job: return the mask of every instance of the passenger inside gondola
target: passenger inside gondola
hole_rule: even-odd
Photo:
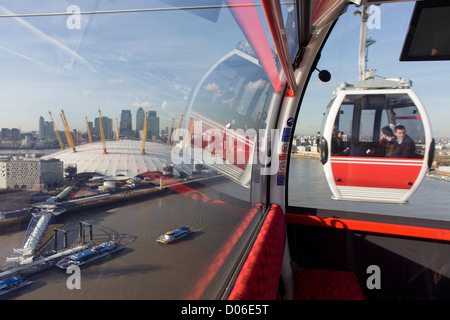
[[[391,157],[393,153],[394,147],[394,140],[395,136],[392,130],[389,126],[386,126],[382,128],[381,133],[382,138],[380,140],[378,144],[375,149],[369,150],[368,154],[369,156],[378,157]]]
[[[415,157],[415,144],[413,140],[406,134],[406,128],[402,125],[396,125],[394,133],[395,137],[394,142],[394,149],[391,157],[396,158],[411,158]]]
[[[333,130],[333,132],[331,150],[332,155],[337,156],[344,156],[348,155],[350,149],[348,145],[344,144],[343,137],[342,139],[343,132],[338,130],[339,129],[335,126]]]

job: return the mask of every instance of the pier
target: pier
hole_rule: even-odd
[[[29,277],[33,275],[44,271],[54,267],[57,262],[67,256],[81,251],[86,249],[87,245],[83,244],[70,249],[65,250],[43,258],[14,268],[8,269],[0,273],[0,280],[8,278],[14,276],[20,276],[24,278]]]

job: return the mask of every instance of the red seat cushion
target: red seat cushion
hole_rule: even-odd
[[[307,269],[305,270],[300,270],[295,273],[294,296],[294,300],[364,300],[365,298],[358,280],[355,274],[346,271],[330,270]]]
[[[234,286],[228,298],[230,300],[271,300],[276,299],[286,239],[286,228],[283,211],[279,206],[274,204],[271,208],[248,256],[237,278]]]

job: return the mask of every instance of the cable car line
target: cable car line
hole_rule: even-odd
[[[109,10],[87,11],[76,12],[76,14],[84,15],[103,14],[129,13],[150,12],[176,11],[197,10],[211,9],[232,8],[258,7],[262,4],[258,3],[253,4],[225,4],[219,5],[197,6],[168,7],[158,8],[127,9]],[[48,12],[46,13],[38,13],[8,14],[0,15],[0,18],[14,18],[35,17],[58,16],[66,16],[73,15],[75,12]]]

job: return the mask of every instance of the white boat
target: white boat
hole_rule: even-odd
[[[23,278],[16,276],[14,276],[0,281],[0,295],[3,295],[8,293],[12,291],[28,285],[32,283],[33,282],[29,281],[22,279]]]
[[[159,237],[156,241],[165,244],[169,243],[182,238],[188,235],[188,234],[193,231],[189,228],[187,227],[180,227],[180,228],[167,232]]]
[[[73,265],[80,266],[98,259],[112,253],[117,251],[123,249],[123,247],[114,242],[106,242],[99,245],[90,248],[78,253],[69,256],[59,261],[56,265],[57,266],[62,269],[66,269]]]

